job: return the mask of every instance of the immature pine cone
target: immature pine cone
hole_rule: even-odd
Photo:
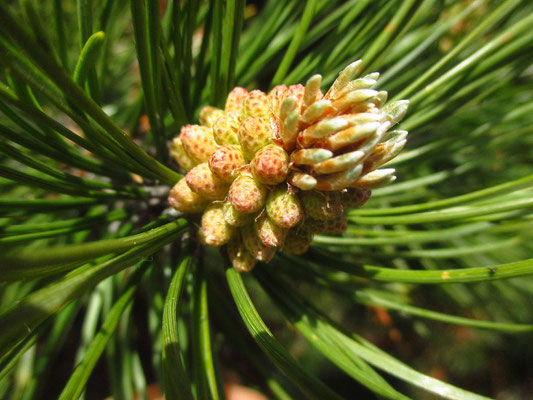
[[[346,228],[345,210],[363,205],[370,197],[370,190],[394,182],[394,169],[376,169],[398,155],[406,142],[407,131],[387,131],[404,117],[409,101],[403,100],[385,104],[388,92],[372,90],[380,74],[374,73],[356,79],[361,60],[349,65],[343,70],[324,96],[320,89],[322,78],[319,74],[309,79],[306,85],[276,86],[267,94],[257,90],[251,91],[238,87],[229,92],[224,111],[208,106],[200,112],[200,125],[185,125],[171,144],[171,155],[188,174],[170,191],[169,204],[183,213],[203,213],[199,237],[204,245],[217,246],[228,245],[227,250],[234,267],[241,271],[250,271],[257,261],[269,262],[279,249],[298,255],[306,252],[315,233],[341,234]]]

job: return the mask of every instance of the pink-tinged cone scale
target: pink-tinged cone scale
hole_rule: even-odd
[[[228,184],[224,182],[214,175],[209,168],[208,163],[203,163],[196,166],[188,172],[185,178],[188,185],[192,191],[210,200],[223,200],[226,196],[228,188]]]
[[[169,196],[169,203],[173,208],[186,213],[195,213],[202,212],[208,204],[209,200],[199,195],[191,190],[184,177],[171,189]]]
[[[233,182],[230,187],[228,195],[228,199],[236,210],[244,214],[256,212],[263,208],[266,200],[267,190],[265,186],[259,183],[248,173],[241,173]]]
[[[271,220],[280,227],[288,229],[293,227],[300,222],[303,217],[303,212],[297,195],[289,192],[286,185],[281,185],[270,192],[267,200],[266,211]]]
[[[212,153],[209,159],[209,167],[215,176],[222,180],[222,181],[230,183],[234,180],[239,171],[239,168],[245,165],[244,157],[239,146],[231,145],[226,145],[220,147]]]
[[[275,145],[267,145],[261,149],[256,153],[252,162],[252,170],[256,179],[262,183],[268,185],[275,185],[283,182],[286,180],[289,169],[289,157],[283,148]]]
[[[187,125],[181,128],[180,139],[188,155],[197,163],[207,162],[212,152],[218,147],[214,139],[211,129],[203,126],[193,125]]]

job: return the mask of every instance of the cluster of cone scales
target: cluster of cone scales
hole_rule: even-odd
[[[187,173],[171,190],[168,200],[171,206],[185,213],[202,213],[199,237],[203,244],[213,246],[227,245],[228,256],[236,269],[249,272],[258,261],[269,262],[278,250],[300,255],[307,250],[315,233],[342,233],[346,228],[346,211],[363,205],[370,198],[371,190],[394,181],[394,168],[377,169],[400,153],[406,141],[407,131],[390,130],[406,113],[408,101],[387,102],[387,92],[372,89],[379,76],[377,72],[358,78],[359,60],[345,68],[324,95],[321,91],[322,76],[316,75],[309,79],[306,85],[276,86],[267,94],[258,90],[251,91],[238,87],[229,92],[224,110],[206,106],[200,113],[200,125],[185,125],[171,144],[171,155]]]

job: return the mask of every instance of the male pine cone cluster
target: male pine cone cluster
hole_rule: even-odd
[[[394,169],[376,169],[399,154],[405,143],[407,132],[399,130],[389,131],[405,115],[408,101],[403,100],[386,104],[387,92],[372,89],[380,75],[376,72],[356,79],[361,60],[345,67],[326,94],[321,93],[321,75],[315,75],[304,85],[276,86],[267,94],[258,90],[251,91],[238,87],[229,92],[224,110],[206,106],[200,113],[200,125],[185,125],[171,144],[171,155],[187,173],[172,189],[169,196],[169,204],[183,213],[203,213],[198,236],[204,245],[217,246],[227,245],[228,255],[235,268],[241,271],[250,271],[257,261],[270,262],[278,249],[300,255],[307,250],[315,233],[342,233],[346,228],[345,210],[363,205],[370,196],[370,190],[395,180]]]

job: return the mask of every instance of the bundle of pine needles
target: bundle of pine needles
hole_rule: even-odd
[[[525,399],[533,390],[533,373],[527,367],[532,355],[533,247],[533,4],[526,0],[376,0],[158,1],[20,0],[0,3],[0,397],[5,399],[152,398],[154,388],[170,399],[234,399],[236,385],[251,387],[271,398],[384,398]],[[242,273],[232,267],[238,254],[248,254],[255,222],[271,218],[266,197],[254,212],[249,230],[240,229],[241,253],[210,248],[199,214],[177,211],[168,203],[169,192],[189,169],[169,156],[171,147],[185,125],[211,127],[203,107],[222,116],[227,96],[237,86],[249,93],[268,93],[274,86],[292,88],[267,115],[272,135],[261,146],[271,146],[288,163],[279,181],[258,177],[258,166],[250,166],[248,184],[266,184],[265,195],[281,182],[303,203],[306,189],[331,198],[354,187],[373,191],[369,201],[358,208],[342,208],[342,230],[313,230],[301,251],[291,251],[283,239],[268,263],[255,251],[253,272]],[[390,104],[408,99],[408,110],[396,127],[393,135],[374,129],[369,136],[352,136],[342,151],[330,137],[308,139],[311,124],[342,116],[343,130],[358,113],[396,123]],[[385,173],[363,182],[355,172],[370,173],[369,162],[392,137],[405,148],[384,166],[395,169],[396,182]],[[357,75],[343,91],[366,91],[344,109],[326,92],[344,67],[358,58]],[[190,179],[183,184],[194,205],[202,189]],[[303,86],[311,76],[308,93],[326,93],[306,104]],[[311,209],[303,204],[297,224],[310,219]],[[210,200],[219,211],[228,189]],[[237,127],[252,114],[236,114]],[[273,224],[267,234],[286,234]],[[320,128],[338,134],[329,121]],[[244,145],[240,143],[214,143],[213,151],[223,145]],[[291,236],[299,240],[305,232],[300,228]],[[244,161],[252,163],[259,146]]]

